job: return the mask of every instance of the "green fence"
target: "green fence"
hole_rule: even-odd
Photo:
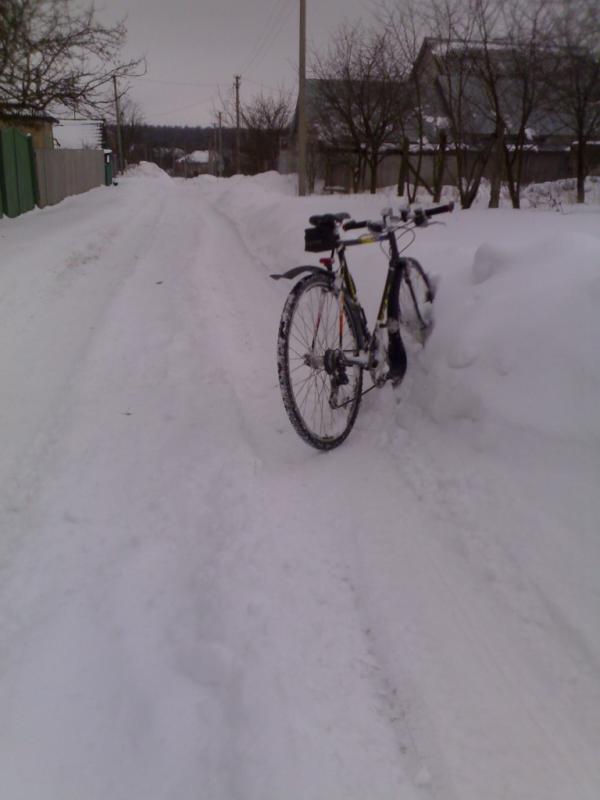
[[[0,215],[4,214],[9,217],[15,217],[34,208],[35,202],[35,175],[34,156],[31,138],[12,128],[0,129]]]

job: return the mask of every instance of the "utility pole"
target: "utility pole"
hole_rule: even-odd
[[[217,174],[219,177],[222,175],[223,169],[223,158],[222,135],[222,112],[218,112],[218,151]]]
[[[116,123],[117,135],[117,148],[119,172],[124,172],[124,160],[121,129],[121,118],[117,85],[117,80],[116,75],[113,75],[113,80],[115,104]]]
[[[298,107],[298,193],[301,197],[306,195],[306,147],[307,143],[306,116],[306,15],[306,0],[300,0],[299,39],[299,84]]]
[[[213,155],[218,152],[218,133],[217,124],[213,123],[212,148]],[[218,175],[218,171],[217,162],[215,161],[214,165],[215,171],[214,175]],[[210,161],[210,153],[209,155],[209,163]]]
[[[238,175],[240,171],[240,98],[239,96],[241,76],[237,75],[235,76],[236,106],[236,135],[235,158],[235,171]]]

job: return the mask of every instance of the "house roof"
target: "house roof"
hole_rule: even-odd
[[[5,106],[4,108],[0,107],[0,118],[7,120],[17,120],[31,122],[46,122],[56,124],[60,121],[52,116],[44,112],[38,112],[28,109],[12,109]]]
[[[346,80],[332,79],[308,78],[305,82],[305,100],[306,116],[309,124],[318,117],[317,107],[319,102],[319,97],[324,88],[326,93],[339,86],[339,92],[344,91],[347,84]],[[298,128],[298,101],[289,127],[289,131],[291,135],[296,135]],[[372,81],[368,82],[375,87],[386,85],[381,81]],[[356,81],[350,82],[357,87],[362,86],[364,82]],[[401,88],[402,84],[396,81],[395,85]]]
[[[495,129],[495,115],[484,82],[475,69],[467,69],[463,57],[472,58],[483,52],[483,43],[446,42],[430,38],[425,39],[415,65],[415,69],[422,69],[428,51],[436,70],[432,83],[433,91],[429,93],[429,102],[433,114],[450,116],[454,101],[462,91],[463,122],[465,133],[472,135],[491,136]],[[520,126],[520,108],[522,100],[522,92],[520,81],[511,70],[513,46],[500,41],[488,43],[484,46],[498,66],[498,75],[496,87],[504,112],[505,121],[509,134],[516,134]],[[552,108],[536,105],[529,116],[527,125],[528,137],[533,140],[553,136],[564,137],[570,134]]]
[[[205,151],[197,150],[185,155],[178,159],[179,162],[183,162],[199,164],[208,164],[210,161],[210,151]]]
[[[422,123],[424,136],[431,141],[437,141],[441,127],[450,131],[451,112],[460,86],[463,93],[463,117],[464,133],[469,137],[488,137],[494,135],[495,119],[492,106],[484,82],[475,69],[466,70],[464,56],[473,61],[487,50],[498,67],[498,88],[509,136],[517,134],[520,126],[521,85],[513,70],[515,46],[499,40],[487,43],[451,41],[427,37],[423,41],[413,67],[413,80],[420,77],[420,85],[422,117],[418,118],[418,112],[412,113],[408,104],[404,121],[404,132],[412,142],[418,140]],[[537,104],[529,115],[526,134],[531,144],[543,142],[546,149],[558,144],[572,135],[549,104]],[[326,81],[312,78],[306,80],[306,113],[309,124],[319,118],[316,112],[320,85],[334,86],[342,81]],[[298,128],[298,103],[289,130],[290,136],[296,136]],[[410,80],[406,85],[406,97],[411,100]],[[548,50],[548,56],[554,61],[557,52]]]

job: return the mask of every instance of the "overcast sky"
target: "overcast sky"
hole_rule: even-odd
[[[242,100],[249,99],[263,88],[267,91],[282,84],[291,89],[297,86],[299,0],[101,0],[102,18],[114,21],[127,14],[128,43],[126,55],[145,54],[148,62],[147,76],[133,81],[132,96],[141,106],[146,122],[159,124],[208,125],[215,121],[213,109],[218,100],[218,84],[225,95],[232,88],[234,74],[240,74]],[[322,47],[330,34],[345,20],[369,19],[370,0],[307,0],[307,31],[309,46]]]

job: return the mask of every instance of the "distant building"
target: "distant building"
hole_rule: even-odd
[[[378,171],[378,186],[396,183],[402,159],[403,139],[408,138],[412,173],[418,169],[421,178],[431,186],[435,176],[435,164],[443,137],[447,153],[443,175],[447,182],[456,182],[455,151],[463,149],[465,163],[473,164],[492,147],[496,133],[486,89],[476,70],[465,71],[464,64],[467,57],[474,64],[482,48],[476,43],[454,42],[426,37],[413,66],[413,77],[421,86],[420,105],[413,99],[414,112],[404,115],[404,122],[381,148],[382,159]],[[561,179],[574,175],[574,145],[572,132],[566,129],[559,115],[546,103],[540,102],[531,112],[525,132],[522,172],[523,183]],[[307,167],[310,183],[320,178],[328,188],[350,191],[355,181],[355,171],[358,158],[356,143],[342,133],[335,146],[322,135],[319,111],[324,85],[336,82],[316,79],[306,79],[306,111],[308,135]],[[486,55],[499,65],[498,70],[503,76],[498,85],[504,104],[516,108],[513,118],[508,117],[503,141],[508,149],[514,148],[519,141],[519,113],[522,89],[518,79],[510,71],[515,47],[496,43]],[[298,155],[298,109],[289,128],[280,141],[279,172],[296,172]],[[460,131],[452,124],[453,110],[456,123],[457,96],[460,89],[462,122]],[[483,175],[489,178],[494,169],[493,159],[488,158]],[[594,145],[588,146],[589,167],[595,166]],[[409,101],[413,90],[407,81],[405,91]],[[358,182],[362,189],[365,185],[364,178]]]
[[[0,128],[14,128],[23,133],[31,136],[33,147],[37,149],[53,149],[54,145],[53,136],[53,126],[58,123],[57,119],[45,113],[40,113],[24,111],[14,111],[0,110]]]
[[[102,139],[103,123],[101,120],[67,119],[62,119],[54,128],[54,136],[55,146],[64,149],[102,149]]]
[[[194,177],[204,174],[217,174],[218,159],[218,155],[215,151],[209,150],[196,150],[177,159],[175,163],[175,175],[182,177]]]

